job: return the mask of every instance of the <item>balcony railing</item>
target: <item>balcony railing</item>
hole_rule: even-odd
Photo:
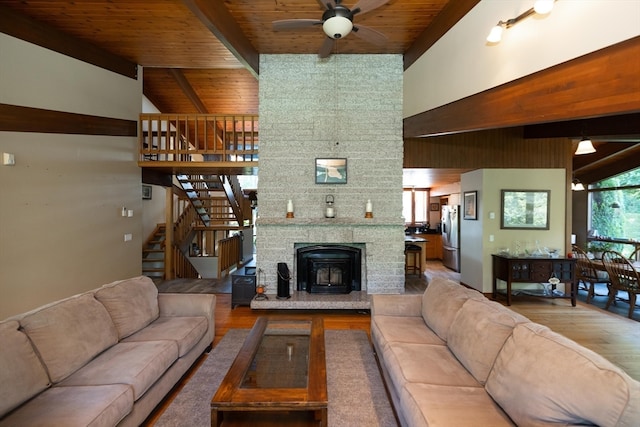
[[[200,114],[141,114],[139,124],[139,143],[140,161],[183,162],[258,162],[259,137],[258,115],[222,115]]]

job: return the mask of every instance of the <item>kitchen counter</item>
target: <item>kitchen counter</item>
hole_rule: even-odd
[[[426,243],[429,241],[423,237],[422,237],[415,235],[405,235],[405,243]]]
[[[440,234],[412,234],[408,235],[405,235],[405,244],[416,244],[422,248],[422,266],[424,271],[426,264],[426,260],[442,259],[442,242]]]

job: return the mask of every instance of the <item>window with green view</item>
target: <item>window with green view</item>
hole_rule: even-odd
[[[596,231],[598,236],[611,239],[640,240],[640,168],[638,168],[595,183],[589,186],[590,225],[589,230]],[[633,250],[633,245],[614,244],[613,249],[628,254]]]

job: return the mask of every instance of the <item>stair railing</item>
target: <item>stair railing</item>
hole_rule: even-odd
[[[218,277],[222,277],[223,273],[226,275],[232,267],[237,266],[241,260],[241,254],[242,240],[241,236],[236,234],[230,237],[220,240],[218,244]]]
[[[176,162],[201,161],[205,158],[210,161],[233,162],[256,162],[258,155],[258,115],[173,114],[149,114],[145,113],[140,115],[139,128],[139,149],[141,162],[152,161],[169,161]]]
[[[174,245],[173,256],[173,264],[175,276],[177,278],[199,278],[200,276],[198,272],[188,259],[183,253],[177,245]]]

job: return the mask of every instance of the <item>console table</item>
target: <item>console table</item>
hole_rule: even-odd
[[[577,282],[575,274],[575,266],[576,260],[572,258],[524,257],[516,257],[505,255],[500,255],[494,254],[492,257],[493,276],[492,287],[492,294],[494,301],[498,296],[497,283],[497,278],[506,282],[506,297],[507,305],[511,305],[512,297],[512,283],[548,283],[552,274],[559,279],[560,283],[570,284],[568,292],[566,288],[563,296],[541,294],[536,296],[555,298],[571,298],[572,306],[576,306],[577,286]]]

